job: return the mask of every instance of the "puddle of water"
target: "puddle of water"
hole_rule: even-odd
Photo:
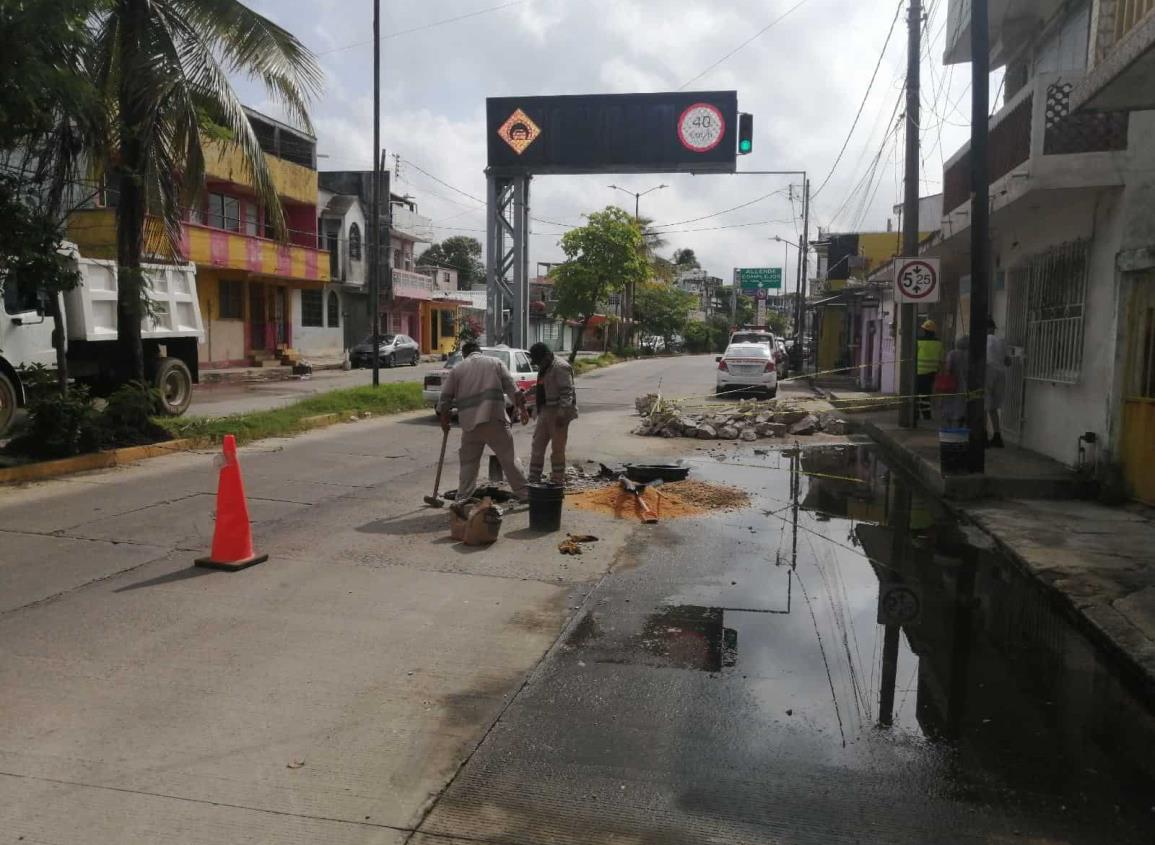
[[[952,794],[1043,797],[1056,812],[1080,812],[1092,819],[1127,817],[1140,828],[1155,821],[1155,717],[1034,581],[946,514],[939,505],[910,487],[868,447],[850,446],[715,460],[706,455],[694,461],[696,478],[739,485],[753,496],[754,509],[711,517],[712,531],[678,532],[677,554],[701,562],[691,577],[674,577],[663,603],[635,626],[628,663],[705,672],[742,685],[763,713],[792,728],[799,745],[851,767],[872,765],[880,741],[914,755],[910,764],[928,768],[932,789]],[[602,634],[589,626],[584,645]]]

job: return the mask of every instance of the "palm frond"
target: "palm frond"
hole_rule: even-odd
[[[168,0],[168,4],[177,11],[212,52],[220,56],[227,70],[260,79],[273,97],[285,106],[291,120],[311,130],[307,101],[320,93],[324,79],[322,71],[311,52],[292,34],[237,0]]]

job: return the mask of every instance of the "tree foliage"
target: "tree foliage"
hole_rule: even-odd
[[[557,299],[556,313],[561,317],[580,320],[583,330],[611,294],[646,281],[651,270],[640,225],[619,208],[609,206],[604,211],[589,213],[587,225],[570,230],[562,236],[561,246],[568,260],[552,269]],[[575,359],[581,343],[580,335],[570,359]]]
[[[51,134],[62,114],[74,116],[91,102],[92,89],[82,70],[84,53],[87,48],[89,33],[85,23],[93,5],[92,0],[55,0],[51,2],[32,0],[0,0],[0,53],[4,58],[0,65],[0,150],[10,151]]]
[[[482,252],[481,243],[475,238],[464,236],[453,236],[428,248],[418,259],[418,265],[440,265],[456,269],[458,274],[458,289],[463,290],[470,290],[474,285],[485,281],[485,269],[480,259]]]
[[[697,299],[694,295],[665,284],[651,282],[639,286],[636,293],[635,310],[635,319],[642,334],[663,339],[668,350],[671,346],[672,337],[684,333],[690,311],[694,306]]]
[[[700,263],[696,256],[695,251],[691,248],[676,249],[673,255],[673,263],[681,269],[696,268],[700,268]]]

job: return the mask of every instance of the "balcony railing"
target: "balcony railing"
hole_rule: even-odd
[[[424,274],[394,268],[391,272],[392,283],[394,295],[408,298],[430,300],[435,289],[434,281]]]
[[[1095,48],[1096,62],[1102,60],[1118,44],[1147,18],[1155,12],[1155,0],[1104,0],[1099,5],[1099,25]]]
[[[1077,75],[1046,74],[1038,77],[1022,89],[990,120],[987,156],[989,178],[992,184],[1028,162],[1041,163],[1043,157],[1126,151],[1129,122],[1127,112],[1072,113],[1070,106],[1071,91],[1078,81]],[[951,158],[944,169],[944,210],[948,214],[968,202],[970,195],[970,152],[968,144]]]
[[[268,276],[311,281],[328,281],[330,264],[327,251],[294,244],[286,244],[250,235],[212,228],[187,222],[182,224],[179,260],[192,262],[198,266],[245,271]],[[114,208],[79,209],[70,217],[68,231],[69,239],[76,243],[82,254],[88,257],[116,259],[116,229]]]

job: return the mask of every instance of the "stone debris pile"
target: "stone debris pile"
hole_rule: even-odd
[[[818,414],[779,403],[748,400],[715,408],[699,407],[692,411],[676,401],[651,393],[636,398],[635,406],[643,422],[634,433],[645,436],[682,437],[710,440],[731,440],[754,441],[761,439],[812,435],[816,433],[845,434],[849,431],[848,422],[830,414]]]

